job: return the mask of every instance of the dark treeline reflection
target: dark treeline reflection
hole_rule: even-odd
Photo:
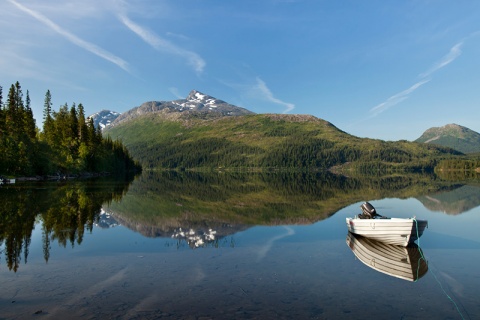
[[[44,259],[49,262],[51,243],[55,241],[63,246],[81,244],[85,232],[91,232],[93,225],[98,219],[103,204],[119,199],[127,192],[131,178],[129,182],[109,179],[94,179],[83,181],[49,182],[42,183],[5,185],[0,187],[0,252],[3,251],[7,267],[16,272],[22,259],[24,264],[28,262],[29,248],[33,229],[38,221],[42,221],[42,236]]]
[[[5,258],[5,262],[0,258],[0,266],[5,263],[10,270],[17,271],[21,261],[27,263],[33,228],[41,227],[44,260],[49,261],[51,245],[56,242],[62,246],[75,246],[82,243],[85,232],[91,232],[94,224],[98,222],[102,207],[119,223],[148,237],[166,237],[209,236],[216,241],[256,225],[310,224],[327,218],[345,207],[357,202],[388,198],[417,198],[427,206],[443,211],[457,214],[480,204],[480,194],[478,186],[444,180],[435,175],[418,175],[360,176],[348,177],[327,172],[300,172],[224,173],[176,172],[145,172],[132,182],[103,179],[96,180],[4,185],[0,187],[0,252]]]
[[[223,235],[230,234],[253,225],[310,224],[329,217],[344,207],[360,201],[367,201],[389,197],[406,198],[453,190],[461,185],[439,179],[434,175],[404,175],[348,177],[327,172],[273,172],[251,173],[239,172],[231,173],[176,172],[145,172],[134,181],[128,194],[119,202],[114,202],[106,209],[125,226],[150,237],[169,237],[179,230],[200,230],[224,230]],[[225,230],[227,225],[232,228]]]
[[[160,196],[194,197],[195,199],[207,201],[225,201],[234,195],[250,193],[256,193],[268,190],[280,196],[287,198],[302,198],[310,200],[327,200],[340,194],[347,195],[362,193],[368,193],[374,197],[383,195],[414,196],[420,193],[444,188],[451,189],[451,184],[446,182],[442,183],[432,175],[420,175],[416,174],[378,177],[348,177],[341,175],[336,175],[329,172],[308,172],[232,173],[172,172],[146,172],[135,181],[132,191],[141,193],[154,191]]]

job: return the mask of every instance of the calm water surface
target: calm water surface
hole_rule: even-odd
[[[477,228],[480,222],[480,202],[476,197],[480,188],[461,184],[428,193],[420,192],[415,196],[366,198],[372,194],[362,189],[358,193],[342,195],[351,202],[343,205],[338,192],[328,196],[304,198],[305,194],[321,194],[320,185],[312,187],[301,186],[298,192],[282,192],[283,198],[276,198],[275,191],[263,197],[268,190],[242,179],[242,193],[219,193],[213,198],[198,189],[191,191],[179,190],[164,177],[154,185],[144,184],[150,177],[134,180],[130,187],[119,192],[124,196],[108,200],[99,208],[91,231],[81,229],[90,222],[75,223],[76,230],[72,238],[72,228],[57,229],[43,207],[31,209],[39,210],[27,243],[17,238],[16,266],[16,272],[6,253],[13,240],[7,236],[8,221],[3,221],[0,245],[0,319],[49,319],[72,318],[101,319],[480,319],[480,237]],[[358,259],[348,245],[345,218],[358,213],[362,195],[375,206],[380,214],[398,217],[415,217],[429,220],[429,227],[419,241],[424,258],[428,263],[428,271],[415,281],[407,281],[375,270]],[[269,215],[251,224],[245,208],[256,214],[266,211]],[[166,193],[159,185],[166,185],[173,192],[166,198],[157,198]],[[286,204],[270,211],[264,208],[280,202]],[[84,193],[90,195],[99,190],[91,186]],[[262,211],[252,204],[256,196],[256,204],[264,202]],[[314,210],[327,211],[316,218]],[[301,201],[306,205],[299,206],[288,201]],[[339,203],[334,212],[329,212],[325,204],[333,208]],[[229,189],[216,183],[214,189]],[[288,215],[289,208],[301,213]],[[271,217],[272,212],[282,212],[281,216]],[[31,195],[38,187],[27,187]],[[205,219],[205,214],[216,218]],[[6,195],[7,189],[0,189]]]

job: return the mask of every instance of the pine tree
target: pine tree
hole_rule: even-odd
[[[26,174],[31,173],[33,166],[32,158],[34,141],[30,139],[26,129],[26,112],[23,100],[23,96],[21,87],[18,81],[10,87],[5,113],[5,128],[8,135],[4,145],[3,155],[5,163],[5,171],[13,174],[22,173]],[[32,121],[34,122],[32,114]]]
[[[44,103],[43,118],[44,122],[43,123],[43,133],[44,139],[48,144],[52,145],[54,140],[54,123],[52,115],[52,97],[49,89],[46,91]]]
[[[78,106],[78,130],[80,142],[86,143],[88,140],[88,131],[83,104],[82,106],[81,102]]]
[[[5,125],[5,115],[3,103],[3,90],[1,86],[0,87],[0,138],[2,138],[6,128]]]
[[[70,116],[69,120],[70,126],[70,134],[72,139],[77,140],[78,140],[79,136],[79,124],[76,107],[75,103],[74,102],[70,110]]]
[[[28,89],[26,93],[25,108],[24,120],[25,124],[25,131],[30,139],[35,139],[36,135],[36,127],[35,120],[33,116],[33,112],[30,106],[30,100],[29,93]]]
[[[108,137],[104,139],[100,128],[95,127],[92,119],[86,120],[83,104],[78,104],[78,110],[74,103],[69,109],[67,104],[61,106],[58,112],[52,110],[51,92],[48,90],[45,96],[43,132],[39,132],[37,139],[37,129],[31,106],[31,102],[28,89],[24,103],[22,89],[18,81],[9,88],[7,102],[3,103],[2,89],[0,85],[0,173],[12,175],[51,174],[56,172],[71,173],[86,171],[97,172],[102,171],[117,172],[123,172],[129,168],[134,169],[140,169],[130,157],[125,147],[119,142],[114,142]]]
[[[75,103],[73,103],[71,109],[70,108],[69,125],[70,127],[68,132],[69,136],[68,138],[70,142],[70,150],[72,158],[72,159],[76,160],[78,158],[79,136],[79,125]]]
[[[5,110],[5,123],[6,131],[11,133],[15,133],[16,131],[16,125],[18,122],[18,110],[16,102],[16,93],[15,86],[12,84],[9,90],[6,107]]]

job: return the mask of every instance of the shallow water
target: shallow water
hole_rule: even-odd
[[[11,319],[38,318],[46,319],[71,318],[106,319],[345,319],[480,319],[480,236],[475,228],[480,222],[480,206],[472,206],[462,213],[449,214],[427,208],[420,197],[401,199],[392,197],[370,201],[382,215],[401,217],[415,217],[429,220],[429,227],[418,242],[428,263],[428,272],[416,281],[407,281],[377,271],[358,260],[346,242],[347,234],[345,218],[359,212],[360,202],[352,203],[335,212],[328,218],[309,224],[251,225],[235,228],[224,225],[229,231],[215,235],[215,241],[208,241],[196,248],[178,235],[180,227],[162,236],[145,236],[145,222],[114,225],[116,214],[111,212],[109,229],[94,225],[91,233],[86,231],[81,242],[68,243],[65,247],[54,241],[50,242],[49,259],[45,261],[43,221],[37,218],[31,237],[27,262],[22,260],[16,273],[8,269],[3,255],[0,261],[0,318]]]

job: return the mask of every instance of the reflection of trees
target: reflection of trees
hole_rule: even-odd
[[[223,236],[229,235],[254,225],[307,224],[327,218],[342,208],[356,202],[390,197],[405,198],[428,194],[433,191],[448,190],[450,183],[441,181],[432,175],[413,174],[409,175],[369,176],[348,177],[325,172],[263,172],[259,173],[245,172],[210,173],[200,172],[145,172],[133,182],[129,192],[119,203],[113,203],[108,208],[122,224],[146,236],[157,237],[170,237],[177,228],[200,230],[216,229]]]
[[[451,190],[444,190],[419,197],[418,200],[427,208],[432,211],[440,211],[448,214],[457,215],[477,207],[480,205],[480,186],[464,185]]]
[[[100,180],[72,181],[65,183],[39,183],[30,185],[19,184],[2,187],[0,191],[0,204],[0,245],[3,249],[7,265],[10,270],[17,271],[22,259],[27,263],[32,232],[37,220],[42,221],[42,230],[43,252],[45,260],[49,261],[51,242],[56,241],[63,246],[81,244],[85,231],[92,232],[93,223],[98,219],[102,204],[115,200],[119,200],[128,189],[128,182],[105,179]]]

